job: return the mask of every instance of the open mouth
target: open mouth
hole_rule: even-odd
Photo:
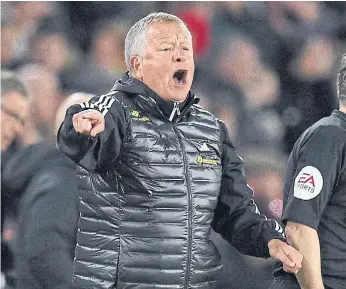
[[[176,84],[179,85],[184,85],[186,84],[187,74],[187,70],[177,70],[173,75],[173,79]]]

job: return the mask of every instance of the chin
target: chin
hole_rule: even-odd
[[[186,99],[187,95],[188,94],[183,94],[185,95],[179,96],[176,95],[170,99],[174,102],[182,102]]]
[[[178,92],[174,93],[172,93],[172,99],[177,102],[180,102],[184,101],[187,97],[189,90],[184,91],[180,90]]]

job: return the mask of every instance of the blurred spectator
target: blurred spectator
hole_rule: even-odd
[[[21,136],[23,133],[23,128],[28,112],[28,94],[24,85],[13,72],[1,70],[1,75],[1,175],[3,175],[4,169],[9,160],[12,158],[19,149]],[[2,278],[7,279],[7,282],[11,282],[11,274],[13,269],[14,263],[12,250],[6,241],[12,237],[8,235],[4,229],[5,218],[14,215],[14,198],[9,192],[2,179],[1,180],[1,232],[2,236],[1,241],[1,268]]]
[[[217,12],[213,18],[212,26],[215,43],[218,43],[226,35],[237,33],[247,36],[255,41],[262,52],[262,56],[265,61],[269,62],[272,66],[277,67],[280,63],[281,58],[285,56],[285,48],[281,39],[276,36],[268,21],[266,2],[236,1],[225,1],[223,2],[215,2],[214,6]]]
[[[333,91],[331,79],[336,58],[335,46],[329,37],[321,36],[314,37],[308,37],[303,44],[301,48],[294,56],[289,64],[286,76],[283,83],[283,93],[281,101],[283,120],[288,129],[285,138],[286,148],[287,152],[290,152],[297,137],[310,125],[331,113],[333,109],[338,108],[338,101]]]
[[[18,74],[26,85],[31,95],[30,102],[30,108],[31,112],[28,121],[24,136],[26,144],[32,143],[33,135],[38,132],[43,139],[51,140],[56,138],[54,136],[55,118],[56,112],[62,100],[59,81],[56,74],[38,65],[24,65],[18,70]],[[32,127],[38,128],[36,130]]]
[[[126,70],[123,47],[127,31],[125,22],[116,20],[110,20],[96,26],[97,28],[92,37],[92,41],[90,50],[83,64],[76,70],[74,76],[69,78],[70,86],[77,90],[82,90],[90,93],[99,94],[103,94],[105,88],[109,90],[111,89],[114,83],[115,79],[119,78]]]
[[[28,109],[28,95],[27,90],[22,82],[18,79],[16,75],[9,71],[2,70],[1,73],[1,143],[1,152],[5,152],[11,150],[11,146],[15,144],[20,138],[20,137],[24,132],[23,128],[27,117]]]
[[[341,19],[335,11],[328,8],[323,2],[311,1],[287,1],[283,2],[268,2],[269,22],[270,24],[278,35],[294,48],[299,42],[304,41],[307,35],[315,36],[316,35],[323,35],[336,36],[339,28],[342,23]]]
[[[72,263],[74,255],[78,217],[78,208],[79,200],[75,174],[76,165],[55,148],[55,144],[39,141],[22,149],[17,156],[12,158],[5,168],[3,176],[4,182],[10,190],[12,195],[22,195],[19,208],[16,254],[16,272],[17,276],[16,289],[70,289],[72,281]],[[73,104],[90,100],[90,95],[73,95],[64,101],[58,111],[55,126],[59,126],[63,119],[66,108]]]
[[[28,62],[39,64],[49,71],[56,74],[59,78],[62,91],[67,91],[74,88],[70,87],[71,79],[75,77],[75,69],[81,65],[81,57],[80,53],[72,43],[64,32],[54,28],[46,28],[39,31],[31,37],[29,49]]]
[[[2,50],[1,65],[2,67],[11,68],[16,68],[21,63],[27,59],[29,50],[29,44],[31,36],[35,34],[40,29],[46,26],[63,27],[68,28],[68,24],[64,18],[64,15],[58,2],[36,1],[19,1],[6,4],[6,9],[2,15],[2,26],[1,30],[2,37],[1,52]]]

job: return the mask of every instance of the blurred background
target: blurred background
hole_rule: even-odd
[[[219,2],[55,2],[1,2],[1,69],[15,72],[28,89],[29,99],[29,113],[20,142],[24,147],[40,141],[54,144],[57,111],[65,99],[79,92],[89,96],[107,93],[126,70],[123,49],[127,30],[138,20],[154,10],[175,14],[184,20],[192,33],[196,65],[195,78],[192,91],[201,98],[200,104],[222,119],[227,125],[233,141],[245,161],[247,178],[255,193],[255,199],[261,212],[272,218],[280,218],[282,210],[282,190],[286,161],[295,141],[306,128],[338,107],[336,95],[336,76],[340,55],[346,52],[346,2],[249,2],[245,1]],[[241,255],[214,233],[212,237],[224,259],[224,273],[221,277],[220,289],[267,289],[271,280],[272,261],[259,259]],[[13,288],[19,272],[16,268],[18,210],[25,198],[25,189],[20,187],[20,193],[2,189],[2,195],[11,195],[2,202],[3,218],[2,239],[8,251],[2,251],[2,270],[7,281],[7,288]],[[2,176],[14,166],[2,164]],[[24,158],[19,164],[22,168],[28,159]],[[13,257],[5,258],[11,251]],[[56,287],[36,287],[51,289]],[[239,274],[246,271],[250,274]]]

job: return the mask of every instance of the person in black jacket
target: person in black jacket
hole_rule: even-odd
[[[57,150],[55,146],[43,142],[39,142],[21,149],[16,157],[13,157],[7,165],[3,177],[13,195],[22,195],[19,204],[18,210],[15,258],[16,280],[16,289],[70,289],[72,278],[72,263],[74,255],[78,217],[78,192],[75,175],[76,165],[68,158]]]
[[[81,199],[73,282],[75,288],[199,288],[215,288],[222,265],[220,255],[209,237],[212,228],[243,253],[263,257],[273,257],[284,262],[286,271],[294,272],[300,269],[302,256],[298,251],[286,244],[279,223],[260,214],[252,198],[254,191],[247,185],[243,170],[243,163],[231,142],[224,124],[197,104],[198,100],[190,91],[194,73],[194,65],[191,35],[184,23],[175,16],[159,12],[150,14],[134,24],[127,34],[125,45],[125,58],[129,72],[117,82],[109,93],[69,108],[58,134],[58,147],[81,167],[78,181]]]
[[[338,79],[337,92],[341,109],[333,111],[331,115],[320,120],[305,131],[296,142],[289,158],[284,190],[284,209],[282,219],[286,226],[286,232],[289,243],[303,253],[304,259],[301,270],[296,276],[285,274],[281,264],[277,264],[274,273],[274,279],[270,289],[339,289],[346,288],[346,165],[345,161],[346,151],[346,54],[343,54],[341,62]]]
[[[2,70],[1,73],[1,175],[3,174],[4,168],[9,160],[17,153],[21,145],[21,140],[28,111],[28,93],[26,87],[13,72],[6,70]],[[1,242],[1,271],[6,282],[12,285],[13,279],[12,272],[14,268],[13,252],[9,244],[2,237]],[[8,217],[13,217],[15,214],[15,197],[8,193],[8,191],[2,179],[1,182],[1,232],[3,235],[4,225]]]
[[[4,170],[3,181],[11,195],[17,195],[22,196],[19,202],[19,206],[17,222],[17,244],[15,252],[16,276],[16,289],[71,289],[72,283],[72,265],[76,241],[77,225],[79,213],[79,198],[76,180],[76,164],[61,152],[57,150],[56,146],[47,142],[38,140],[38,141],[19,150],[16,156],[11,158]],[[89,95],[79,94],[74,94],[62,102],[57,113],[57,124],[61,124],[63,117],[58,118],[68,106],[81,101],[86,101],[90,99]]]

